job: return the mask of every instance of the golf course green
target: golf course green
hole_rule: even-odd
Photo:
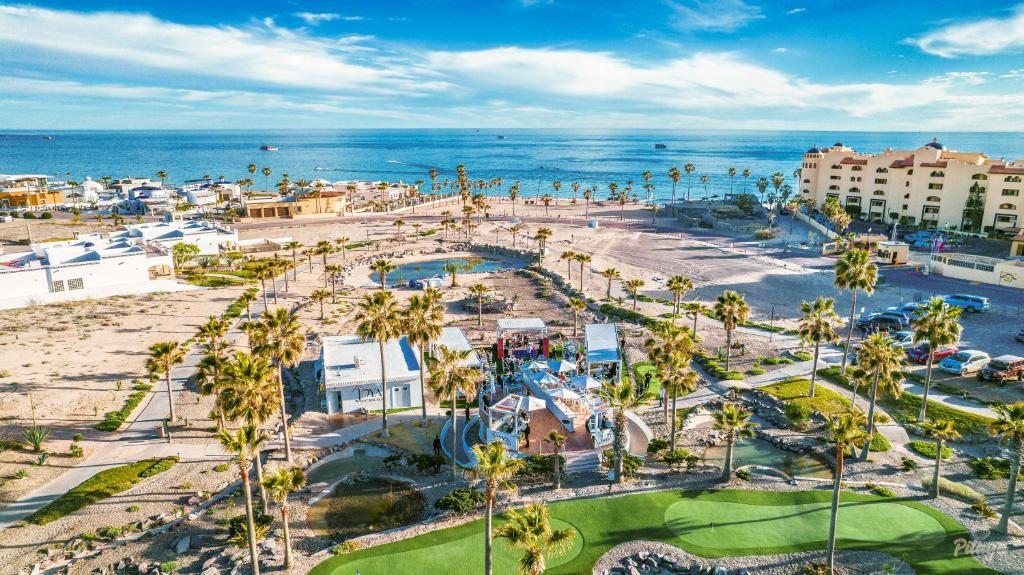
[[[823,549],[828,535],[830,491],[775,492],[736,490],[684,492],[664,491],[613,497],[570,500],[549,504],[555,529],[571,527],[578,532],[573,547],[558,557],[549,557],[547,574],[588,574],[596,560],[614,545],[633,540],[661,541],[702,556],[711,557],[785,553]],[[961,524],[922,503],[844,492],[840,510],[838,547],[842,549],[864,549],[887,552],[908,562],[920,574],[995,574],[971,557],[953,557],[953,540],[967,535]],[[312,570],[312,575],[379,575],[399,573],[438,574],[477,572],[483,568],[483,524],[479,521],[328,559]],[[495,573],[514,575],[520,553],[499,540],[495,542]]]

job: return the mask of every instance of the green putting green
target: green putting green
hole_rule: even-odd
[[[578,533],[573,548],[560,556],[549,558],[547,574],[563,575],[589,573],[597,559],[614,545],[633,540],[659,540],[705,557],[771,554],[823,549],[827,538],[831,492],[825,491],[780,492],[729,490],[721,491],[681,492],[664,491],[615,497],[569,500],[550,504],[551,516],[557,520],[556,528],[573,527]],[[953,540],[967,535],[960,523],[919,502],[846,493],[841,498],[838,548],[884,551],[907,561],[920,574],[994,574],[971,557],[953,557]],[[483,521],[474,522],[329,559],[310,572],[315,575],[379,575],[399,573],[423,574],[479,571],[483,562]],[[519,553],[500,540],[495,542],[495,574],[515,574]]]

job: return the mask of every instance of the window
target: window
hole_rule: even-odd
[[[834,175],[830,175],[830,179],[833,180],[837,180],[841,179],[841,176],[833,174]]]
[[[879,208],[884,208],[885,204],[884,200],[873,199],[870,203],[871,207],[874,208],[878,207]]]
[[[986,174],[974,174],[972,177],[973,180],[986,180],[988,179]]]
[[[904,211],[908,210],[908,204],[903,204],[901,209]]]
[[[999,205],[999,209],[1004,210],[1016,210],[1016,206],[1013,204],[1008,203],[1004,203]]]
[[[835,164],[831,166],[831,169],[841,169],[841,165]]]
[[[829,188],[829,190],[839,190],[839,186],[837,185],[830,185]]]
[[[928,185],[928,189],[935,190],[939,190],[943,189],[943,184],[939,183],[931,183]]]
[[[887,179],[883,178],[875,178],[874,183],[877,184],[885,184],[887,183]]]
[[[852,165],[852,171],[863,171],[863,167],[858,165],[854,165],[853,167]]]
[[[941,198],[937,196],[928,196],[925,201],[932,202],[941,202]]]
[[[938,216],[939,211],[939,207],[935,206],[925,206],[924,209],[923,213],[927,215],[929,214]]]
[[[1018,176],[1008,176],[1004,178],[1004,182],[1020,182],[1022,181],[1020,177]]]
[[[1019,196],[1019,190],[1015,189],[1003,189],[1001,195],[1004,196]]]
[[[887,173],[888,171],[888,169],[884,167],[880,167],[876,169],[876,173]]]
[[[910,198],[910,194],[908,193],[907,192],[904,196],[904,199],[908,199]]]
[[[907,175],[913,175],[914,171],[913,168],[912,168],[908,170]]]
[[[940,171],[933,171],[930,173],[930,177],[944,177],[944,172]]]
[[[839,195],[834,193],[828,193],[826,198],[826,202],[829,199],[834,199],[838,200],[839,199]]]
[[[850,193],[860,193],[860,189],[856,187],[851,187],[849,190]]]
[[[69,290],[75,290],[84,289],[84,282],[83,278],[73,278],[68,280],[67,285]]]
[[[861,202],[859,197],[855,196],[847,196],[847,200],[846,203],[848,206],[851,205],[857,205],[859,206]]]
[[[805,179],[804,178],[803,183],[810,183],[810,179]]]
[[[51,283],[51,292],[63,292],[65,289],[64,280],[56,280]]]
[[[805,189],[801,192],[805,194],[810,194],[810,190],[809,189]]]
[[[875,190],[875,191],[871,193],[875,196],[884,196],[885,194],[886,193],[882,190]]]

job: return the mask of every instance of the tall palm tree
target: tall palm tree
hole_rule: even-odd
[[[337,304],[337,277],[344,269],[341,265],[335,264],[328,264],[324,269],[326,278],[328,276],[331,286],[330,292],[331,292],[332,303]]]
[[[508,194],[510,200],[512,205],[512,215],[515,216],[515,210],[516,202],[520,192],[520,184],[517,180],[510,187]]]
[[[580,286],[579,290],[582,294],[584,291],[584,278],[585,280],[584,271],[586,266],[592,262],[592,256],[589,254],[579,252],[574,254],[573,259],[576,262],[580,264]]]
[[[165,182],[168,177],[168,172],[165,170],[159,170],[156,174],[156,176],[160,179],[161,183],[161,188],[163,188],[165,184]]]
[[[306,477],[301,467],[291,467],[289,468],[281,468],[264,480],[263,484],[280,507],[283,528],[285,552],[285,569],[290,570],[292,563],[292,553],[288,514],[288,495],[303,488],[306,482]]]
[[[650,328],[655,337],[648,338],[643,344],[650,359],[655,365],[662,380],[666,380],[671,372],[677,368],[688,367],[695,349],[695,342],[684,329],[678,327],[672,322],[658,322]],[[663,421],[668,422],[668,401],[663,401]]]
[[[734,181],[737,174],[737,169],[734,167],[729,167],[727,173],[730,180],[730,196],[734,190]]]
[[[661,381],[667,395],[671,396],[672,406],[671,410],[670,439],[670,451],[675,451],[676,447],[678,411],[677,402],[679,396],[684,396],[695,391],[700,378],[698,374],[689,365],[689,356],[684,361],[678,362],[662,375]]]
[[[834,572],[835,563],[834,559],[840,495],[846,450],[858,443],[865,440],[865,434],[862,424],[864,420],[863,414],[859,412],[850,412],[826,417],[826,441],[835,447],[835,457],[836,463],[833,490],[829,531],[826,554],[826,561],[830,572]]]
[[[387,291],[380,291],[370,294],[365,294],[363,299],[359,304],[359,309],[356,319],[358,323],[356,329],[357,335],[365,340],[376,340],[379,345],[381,377],[382,417],[382,437],[390,437],[387,419],[387,398],[388,394],[385,349],[387,344],[390,340],[397,339],[401,334],[401,314],[392,293]]]
[[[631,381],[627,379],[620,382],[605,382],[600,391],[600,396],[614,412],[614,430],[613,441],[614,463],[614,482],[619,483],[624,481],[623,466],[628,421],[627,412],[644,404],[648,399],[646,395],[637,393]]]
[[[931,381],[934,356],[935,351],[946,345],[950,345],[956,343],[961,335],[962,327],[959,323],[961,308],[949,306],[941,297],[933,297],[923,308],[919,309],[911,321],[914,343],[927,343],[928,349],[924,389],[918,421],[926,420],[926,412]]]
[[[676,167],[674,166],[669,168],[668,175],[672,183],[672,203],[675,204],[676,198],[676,189],[677,185],[681,179],[681,171]]]
[[[251,461],[267,437],[253,426],[245,426],[232,433],[224,429],[218,431],[216,436],[219,441],[226,451],[233,454],[243,485],[243,490],[245,498],[248,540],[251,567],[253,575],[260,575],[259,558],[256,545],[256,535],[250,477]]]
[[[149,347],[149,357],[146,363],[147,372],[154,375],[163,374],[165,378],[169,409],[169,419],[172,423],[177,421],[171,378],[172,370],[184,361],[186,353],[184,348],[180,347],[178,342],[172,341],[155,343]]]
[[[226,359],[222,354],[226,346],[221,344],[211,348],[208,343],[205,347],[208,351],[197,363],[194,375],[201,395],[206,396],[212,395],[217,396],[215,403],[218,410],[218,429],[226,428],[226,417],[223,405],[220,399],[219,395],[223,388],[225,382],[223,377],[226,367]]]
[[[726,290],[717,299],[713,308],[726,333],[726,370],[730,370],[732,335],[736,328],[746,322],[749,316],[750,309],[743,296],[737,292],[730,290]]]
[[[633,311],[635,311],[637,307],[637,300],[639,291],[645,284],[644,280],[637,278],[632,278],[623,282],[623,288],[632,296],[633,302]]]
[[[573,338],[578,336],[578,323],[580,313],[587,309],[587,304],[585,300],[575,297],[570,297],[568,301],[568,306],[571,310],[573,314]]]
[[[645,181],[644,186],[647,201],[651,201],[652,192],[655,188],[655,185],[652,183],[653,175],[651,171],[644,171],[641,178]]]
[[[692,174],[695,173],[696,169],[695,165],[691,163],[684,164],[684,171],[687,176],[687,191],[686,200],[689,202],[690,198],[692,179]]]
[[[751,170],[749,169],[744,169],[742,172],[743,181],[744,185],[743,188],[745,194],[746,192],[748,181],[751,176]]]
[[[931,497],[934,499],[938,498],[940,494],[940,469],[942,457],[942,451],[946,441],[954,441],[960,437],[960,433],[956,429],[954,421],[945,419],[939,419],[935,420],[926,420],[916,424],[923,429],[928,436],[932,437],[935,441],[936,454],[931,493]]]
[[[585,219],[589,219],[589,204],[592,198],[596,188],[591,187],[587,187],[583,192],[583,197],[585,201]]]
[[[314,290],[310,295],[311,300],[319,305],[320,311],[319,319],[323,320],[325,316],[324,304],[329,299],[331,299],[332,295],[330,291],[320,288]]]
[[[769,180],[765,177],[761,177],[756,180],[755,185],[759,193],[759,201],[763,206],[764,202],[764,195],[769,185]]]
[[[264,306],[264,314],[269,313],[268,291],[266,285],[266,280],[274,278],[275,270],[265,262],[258,262],[253,268],[254,276],[261,282],[261,289]]]
[[[705,175],[701,175],[699,179],[704,188],[705,192],[704,200],[706,200],[710,197],[708,189],[709,176]]]
[[[567,265],[567,282],[571,282],[571,273],[572,263],[576,255],[576,252],[569,250],[565,250],[559,257],[560,260],[566,261]]]
[[[337,249],[341,251],[343,261],[348,257],[346,252],[348,243],[352,240],[347,236],[342,236],[334,240]]]
[[[269,191],[269,177],[272,173],[272,169],[268,167],[264,167],[261,172],[265,179],[265,191]]]
[[[611,279],[623,279],[623,274],[613,267],[608,267],[610,268],[605,268],[597,273],[602,277],[608,280],[608,290],[606,298],[610,300],[611,298]]]
[[[545,211],[545,216],[549,216],[549,207],[553,200],[552,196],[549,194],[544,194],[541,199],[541,203],[544,205]]]
[[[467,350],[453,350],[445,346],[439,346],[435,355],[430,358],[430,382],[433,393],[439,398],[447,396],[450,400],[451,432],[452,439],[451,464],[451,480],[455,482],[457,475],[457,397],[460,392],[465,396],[467,406],[476,392],[479,374],[464,364],[471,353]]]
[[[297,266],[298,268],[297,260],[298,250],[304,246],[301,243],[293,240],[283,245],[283,248],[291,250],[292,260],[293,276],[293,280],[297,280]]]
[[[252,178],[258,169],[256,164],[252,163],[247,165],[247,170],[250,175],[250,178],[246,180],[248,185],[250,192],[251,190],[252,182]]]
[[[482,326],[482,306],[484,297],[490,292],[490,288],[484,284],[476,283],[468,287],[469,295],[476,298],[478,310],[478,326]]]
[[[525,225],[520,224],[516,224],[509,227],[508,230],[512,237],[512,249],[516,249],[517,235],[527,230]]]
[[[574,529],[552,530],[550,523],[550,514],[544,503],[533,503],[522,509],[509,511],[508,520],[496,529],[496,536],[507,540],[512,546],[524,550],[524,555],[519,562],[519,575],[541,575],[546,569],[545,555],[562,553],[571,546],[576,534]]]
[[[869,409],[866,424],[866,438],[860,457],[861,461],[867,461],[870,450],[870,444],[874,434],[874,413],[879,393],[897,398],[901,395],[903,376],[901,370],[904,351],[893,346],[891,338],[884,334],[873,334],[864,341],[858,353],[858,367],[854,376],[866,385],[869,380],[871,384],[869,395]]]
[[[803,342],[814,345],[814,354],[812,368],[812,376],[809,391],[809,396],[814,398],[818,360],[821,343],[837,343],[840,338],[836,328],[841,324],[841,319],[834,309],[834,302],[833,298],[818,297],[812,302],[805,301],[801,303],[801,310],[802,316],[799,323],[799,337]]]
[[[1010,447],[1012,455],[1007,492],[1001,517],[997,527],[998,532],[1004,534],[1008,533],[1008,523],[1013,510],[1016,491],[1017,479],[1020,472],[1022,455],[1024,451],[1024,401],[1010,405],[1000,404],[991,406],[997,415],[996,420],[989,424],[989,430],[992,435],[998,437],[1001,443]]]
[[[377,273],[379,275],[379,279],[382,291],[387,289],[386,281],[388,274],[389,274],[397,269],[395,265],[389,260],[383,258],[379,258],[371,263],[370,270]]]
[[[852,299],[848,330],[844,351],[841,371],[845,375],[849,354],[851,341],[854,328],[854,318],[856,310],[857,291],[863,291],[869,295],[873,293],[877,280],[878,268],[871,260],[867,250],[859,249],[854,249],[844,253],[836,263],[834,282],[835,287],[841,290],[851,290]]]
[[[693,318],[692,334],[695,339],[697,338],[698,317],[703,314],[707,313],[710,309],[705,305],[698,301],[690,301],[680,303],[680,310],[688,317]]]
[[[740,406],[730,403],[725,403],[720,410],[713,413],[714,429],[724,432],[727,446],[725,460],[723,464],[723,471],[720,481],[725,482],[730,481],[732,475],[733,459],[733,449],[738,439],[753,437],[758,425],[750,420],[752,413]]]
[[[403,322],[409,343],[417,346],[420,354],[420,384],[421,398],[425,398],[425,374],[426,352],[427,346],[440,337],[444,323],[444,317],[443,308],[433,294],[424,293],[411,296],[403,312]],[[427,420],[426,403],[424,399],[421,403],[421,414],[423,423]]]
[[[286,402],[283,381],[283,373],[285,368],[297,365],[301,360],[306,344],[306,340],[297,317],[289,313],[287,309],[279,308],[264,318],[263,323],[265,327],[265,341],[255,349],[257,353],[266,354],[277,368],[277,380],[279,395],[279,404],[281,423],[287,462],[292,462],[291,447],[287,421]]]
[[[678,315],[680,303],[682,298],[685,293],[692,290],[694,286],[690,279],[682,275],[677,274],[670,277],[666,284],[666,286],[673,295],[673,314]]]
[[[559,434],[557,430],[551,430],[543,440],[546,443],[551,443],[553,450],[552,454],[553,456],[553,489],[558,491],[561,487],[561,461],[562,457],[561,452],[565,445],[567,439],[564,435]]]
[[[510,455],[501,441],[495,441],[486,445],[477,445],[473,447],[473,453],[477,461],[476,466],[470,472],[472,477],[476,479],[482,479],[484,483],[485,507],[485,575],[492,575],[492,528],[494,504],[499,491],[516,492],[518,487],[509,480],[523,467],[523,460]]]
[[[235,352],[225,368],[225,385],[219,396],[229,417],[233,420],[242,419],[246,425],[258,428],[272,416],[277,403],[277,395],[273,379],[273,370],[265,356]],[[262,483],[263,473],[261,450],[257,449],[254,455],[260,495],[264,514],[268,513],[268,500]]]
[[[538,245],[538,260],[542,262],[547,240],[551,237],[552,233],[551,229],[546,227],[541,227],[535,232],[534,239]]]

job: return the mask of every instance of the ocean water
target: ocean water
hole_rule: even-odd
[[[621,189],[631,178],[635,193],[644,197],[642,174],[646,169],[654,173],[655,197],[666,198],[672,194],[667,169],[692,163],[698,168],[692,179],[692,195],[699,198],[705,194],[698,175],[709,175],[708,194],[743,190],[743,177],[728,178],[729,167],[753,172],[746,184],[751,191],[757,178],[781,170],[792,185],[792,171],[800,166],[803,153],[814,144],[824,146],[841,141],[859,151],[878,152],[888,147],[913,150],[937,137],[950,149],[983,152],[993,158],[1024,159],[1024,135],[1017,133],[804,132],[794,131],[672,131],[520,130],[460,130],[147,131],[114,131],[0,132],[0,173],[43,173],[80,181],[87,177],[154,177],[157,170],[167,170],[171,184],[207,175],[235,180],[248,176],[246,166],[251,163],[272,168],[271,187],[286,172],[293,179],[428,181],[427,171],[432,167],[454,180],[456,165],[464,163],[471,179],[505,178],[504,191],[514,180],[521,180],[522,197],[550,193],[565,197],[572,195],[570,182],[598,186],[597,198],[607,197],[607,183],[617,182]],[[263,143],[280,147],[276,153],[258,150]],[[560,194],[554,194],[551,184],[555,179],[563,182]],[[259,170],[255,176],[257,188],[265,185]],[[678,192],[684,194],[687,187],[685,173]],[[655,149],[655,144],[665,144],[666,149]]]

